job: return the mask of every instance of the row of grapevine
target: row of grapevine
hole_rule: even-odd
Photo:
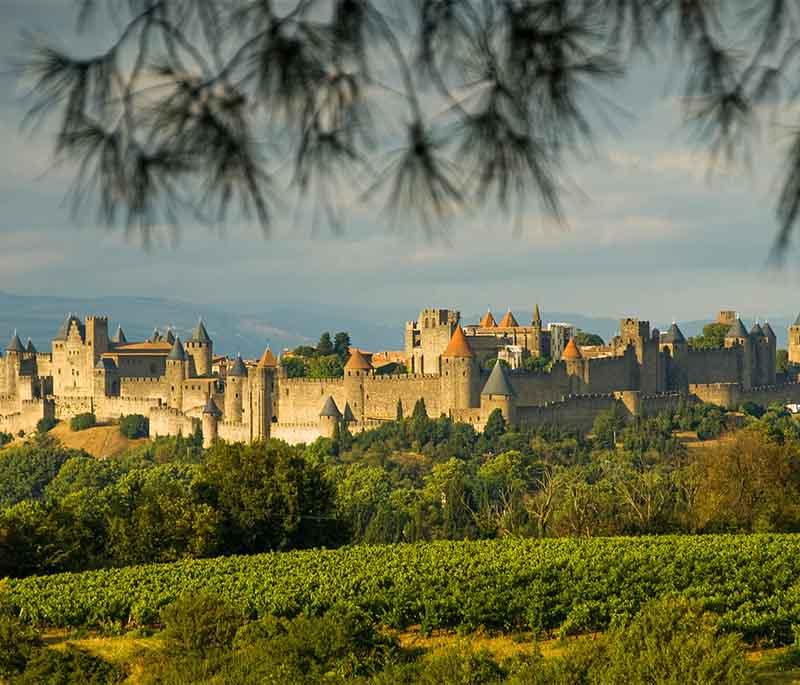
[[[800,535],[733,535],[729,536],[674,536],[634,538],[470,541],[358,547],[232,557],[9,580],[0,583],[0,604],[39,624],[62,627],[95,626],[114,621],[137,624],[154,623],[161,608],[183,593],[203,591],[219,594],[254,616],[270,613],[292,615],[302,611],[318,612],[340,601],[357,604],[388,625],[399,626],[420,623],[424,628],[485,626],[507,628],[522,627],[573,632],[605,628],[616,616],[632,615],[646,600],[675,592],[698,599],[721,616],[724,628],[742,633],[746,639],[780,643],[791,639],[792,624],[800,624]]]

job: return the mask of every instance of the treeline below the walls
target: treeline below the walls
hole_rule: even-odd
[[[64,448],[50,436],[42,435],[0,450],[0,578],[197,558],[355,544],[520,537],[546,537],[738,532],[800,532],[800,425],[784,408],[748,405],[745,412],[729,413],[710,405],[681,405],[674,411],[628,423],[615,413],[600,414],[589,437],[551,427],[535,430],[511,430],[496,411],[482,433],[446,418],[430,419],[420,402],[412,414],[355,437],[340,429],[335,437],[296,447],[276,440],[251,445],[218,443],[204,451],[200,437],[158,439],[121,456],[102,460]]]

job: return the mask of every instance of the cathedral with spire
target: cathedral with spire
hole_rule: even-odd
[[[619,333],[605,345],[579,346],[567,324],[544,325],[537,305],[528,324],[521,324],[510,310],[497,321],[490,310],[475,324],[463,322],[458,310],[426,308],[404,328],[404,348],[389,355],[404,362],[406,372],[387,371],[379,356],[353,348],[341,378],[291,378],[268,347],[259,359],[214,357],[212,339],[201,320],[184,341],[171,331],[155,331],[149,339],[130,343],[121,327],[110,337],[107,317],[68,315],[56,332],[49,352],[38,352],[30,340],[25,346],[15,332],[0,361],[0,431],[14,434],[31,432],[42,418],[67,419],[88,411],[104,422],[132,414],[149,416],[151,436],[188,435],[201,430],[206,446],[217,440],[249,442],[273,437],[296,443],[332,436],[343,426],[355,433],[411,413],[418,400],[424,400],[429,417],[447,416],[481,430],[492,411],[499,410],[510,424],[536,426],[550,423],[588,431],[598,413],[616,408],[630,416],[653,414],[681,401],[705,401],[736,409],[746,400],[765,405],[775,401],[800,402],[799,383],[776,378],[776,336],[769,324],[747,327],[730,311],[721,312],[716,320],[728,329],[721,349],[692,349],[676,323],[663,333],[638,318],[621,319]],[[800,364],[800,317],[789,329],[789,359]],[[530,358],[549,358],[547,366],[525,363]]]

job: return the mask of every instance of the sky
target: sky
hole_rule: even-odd
[[[400,317],[428,306],[452,307],[468,312],[515,310],[528,313],[537,302],[543,310],[615,317],[632,315],[659,321],[711,318],[718,309],[735,309],[748,318],[793,315],[800,307],[797,253],[791,253],[783,270],[768,269],[769,252],[775,235],[774,205],[780,172],[781,131],[764,130],[750,167],[721,167],[709,179],[707,158],[681,125],[681,109],[668,59],[639,62],[627,79],[603,93],[628,114],[615,117],[616,129],[599,128],[594,151],[566,166],[571,189],[565,197],[567,228],[552,227],[533,211],[523,218],[518,236],[506,217],[491,211],[453,219],[445,240],[428,241],[402,216],[393,231],[375,208],[350,205],[341,237],[293,218],[291,210],[277,214],[273,236],[265,239],[256,225],[232,225],[222,232],[185,222],[176,245],[165,243],[145,252],[136,241],[96,224],[91,211],[73,218],[64,200],[71,178],[70,168],[52,168],[52,137],[47,128],[26,136],[19,130],[24,108],[21,87],[7,76],[0,85],[0,291],[25,295],[169,297],[189,302],[255,309],[261,304],[315,304]],[[44,30],[69,45],[72,14],[64,0],[4,0],[0,9],[0,59],[13,55],[22,29]]]

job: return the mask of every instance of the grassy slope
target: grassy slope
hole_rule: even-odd
[[[51,434],[59,440],[65,447],[73,449],[81,449],[98,458],[117,456],[147,442],[147,439],[130,440],[121,434],[117,425],[99,426],[76,432],[71,431],[68,422],[63,421],[51,430]]]

